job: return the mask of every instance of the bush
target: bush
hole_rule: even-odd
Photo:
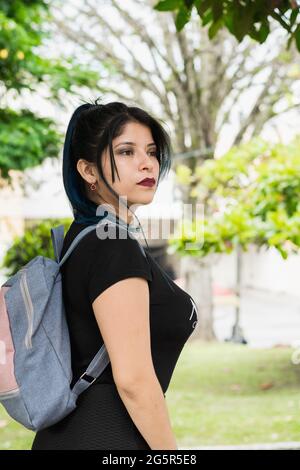
[[[51,237],[51,228],[61,224],[64,225],[65,234],[70,225],[71,221],[70,219],[50,219],[37,223],[30,224],[30,227],[26,228],[23,236],[19,236],[14,238],[12,246],[9,248],[4,257],[1,267],[5,269],[5,275],[9,277],[13,276],[21,267],[27,264],[30,260],[39,255],[54,259],[54,252]]]

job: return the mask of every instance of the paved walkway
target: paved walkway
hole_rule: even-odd
[[[262,291],[247,289],[243,289],[241,304],[241,319],[240,323],[245,337],[250,347],[271,347],[275,345],[290,345],[294,347],[300,346],[300,297],[293,297],[289,295],[281,294],[276,294]],[[214,313],[214,328],[217,336],[221,341],[231,336],[234,319],[234,305],[216,305]]]

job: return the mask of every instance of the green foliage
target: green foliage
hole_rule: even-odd
[[[21,267],[25,265],[35,257],[38,256],[43,256],[54,259],[54,252],[51,237],[51,228],[63,224],[66,232],[70,225],[70,219],[52,219],[50,220],[46,220],[41,223],[34,224],[29,228],[26,229],[23,236],[17,237],[13,240],[11,247],[7,250],[2,263],[1,268],[5,268],[5,273],[9,278],[16,273]]]
[[[300,189],[300,169],[299,146],[299,139],[297,139],[288,146],[278,145],[271,150],[268,159],[265,159],[260,162],[259,172],[253,193],[254,209],[254,213],[261,216],[265,220],[269,212],[281,210],[285,212],[287,217],[291,217],[300,210],[300,203],[299,199]]]
[[[194,221],[184,220],[179,223],[175,233],[169,240],[168,253],[178,252],[184,255],[199,257],[204,257],[211,253],[230,253],[239,244],[245,251],[249,244],[254,242],[258,238],[258,234],[261,230],[258,217],[255,222],[249,213],[242,206],[238,207],[232,207],[223,213],[217,212],[208,217],[199,217]]]
[[[100,74],[78,63],[72,57],[48,58],[43,56],[39,49],[51,35],[49,28],[51,21],[51,15],[49,11],[49,2],[42,0],[0,0],[0,85],[4,91],[3,96],[10,90],[16,91],[20,96],[23,89],[38,93],[41,82],[49,90],[48,97],[51,102],[60,106],[64,106],[64,100],[60,92],[76,94],[76,87],[84,86],[96,88]],[[38,165],[47,157],[57,157],[62,144],[62,136],[56,129],[53,120],[40,117],[25,109],[16,112],[0,104],[0,120],[1,124],[0,133],[0,177],[11,183],[10,169],[21,170]]]
[[[32,80],[36,81],[33,68],[35,62],[40,58],[34,48],[40,45],[43,39],[49,35],[41,28],[42,22],[50,19],[47,11],[48,7],[45,1],[26,2],[22,1],[6,1],[2,0],[0,3],[0,76],[7,89],[12,88],[19,91],[22,88],[27,87],[31,89],[30,83]]]
[[[62,137],[56,130],[53,121],[47,118],[38,118],[30,110],[22,110],[20,113],[7,108],[8,109],[0,109],[0,119],[1,123],[0,132],[0,162],[1,176],[10,181],[11,177],[8,173],[10,169],[21,170],[32,167],[42,162],[45,157],[57,157],[58,148],[63,144]]]
[[[236,0],[160,0],[153,8],[159,11],[176,11],[176,27],[179,32],[190,19],[193,7],[195,7],[202,21],[202,26],[208,26],[208,33],[211,40],[221,28],[226,27],[240,42],[247,35],[262,44],[267,38],[270,32],[270,17],[279,23],[287,32],[289,37],[288,46],[294,41],[300,52],[300,26],[299,22],[300,16],[299,12],[300,8],[297,0],[281,0],[277,1],[269,0],[254,0],[250,1]]]
[[[261,247],[274,247],[279,251],[283,258],[287,258],[289,252],[297,252],[300,246],[300,155],[299,151],[300,137],[287,145],[277,144],[272,145],[260,139],[255,139],[232,149],[220,158],[207,160],[202,166],[197,166],[193,175],[183,164],[179,167],[177,175],[179,182],[187,185],[196,184],[197,202],[205,207],[206,213],[192,221],[183,220],[170,242],[169,252],[178,251],[187,255],[186,243],[194,243],[194,249],[189,251],[190,255],[203,257],[210,253],[229,253],[239,244],[245,251],[251,243]]]
[[[41,0],[30,1],[18,0],[8,1],[0,0],[0,79],[8,90],[12,88],[19,92],[24,88],[34,91],[40,82],[46,83],[52,90],[52,98],[58,99],[58,90],[63,89],[70,92],[72,85],[96,86],[99,77],[97,73],[80,65],[72,58],[50,59],[41,56],[38,50],[38,46],[42,45],[44,40],[52,36],[46,28],[47,24],[51,22],[51,16],[48,2]]]

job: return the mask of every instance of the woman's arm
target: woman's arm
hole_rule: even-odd
[[[130,277],[115,283],[99,295],[93,302],[92,307],[110,359],[114,379],[120,396],[132,419],[151,449],[160,450],[177,450],[176,440],[172,431],[164,395],[156,375],[152,360],[150,334],[149,305],[149,287],[147,281],[140,277]]]
[[[178,450],[177,446],[174,434],[173,434],[165,400],[160,384],[157,380],[150,379],[149,381],[141,381],[133,386],[129,387],[118,388],[118,392],[132,419],[152,450]]]

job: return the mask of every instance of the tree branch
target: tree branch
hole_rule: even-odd
[[[107,58],[111,60],[122,71],[122,75],[129,81],[134,83],[138,83],[143,89],[149,89],[153,92],[155,96],[160,95],[160,93],[155,86],[142,78],[140,74],[135,75],[130,73],[126,70],[126,61],[118,57],[114,54],[113,49],[106,41],[106,44],[103,43],[100,48],[93,53],[94,57],[96,57],[101,63],[103,60],[103,58]],[[94,43],[94,38],[81,29],[78,31],[74,31],[66,25],[66,23],[56,19],[53,19],[53,22],[63,31],[64,35],[79,45],[86,50],[86,46],[87,42]]]

